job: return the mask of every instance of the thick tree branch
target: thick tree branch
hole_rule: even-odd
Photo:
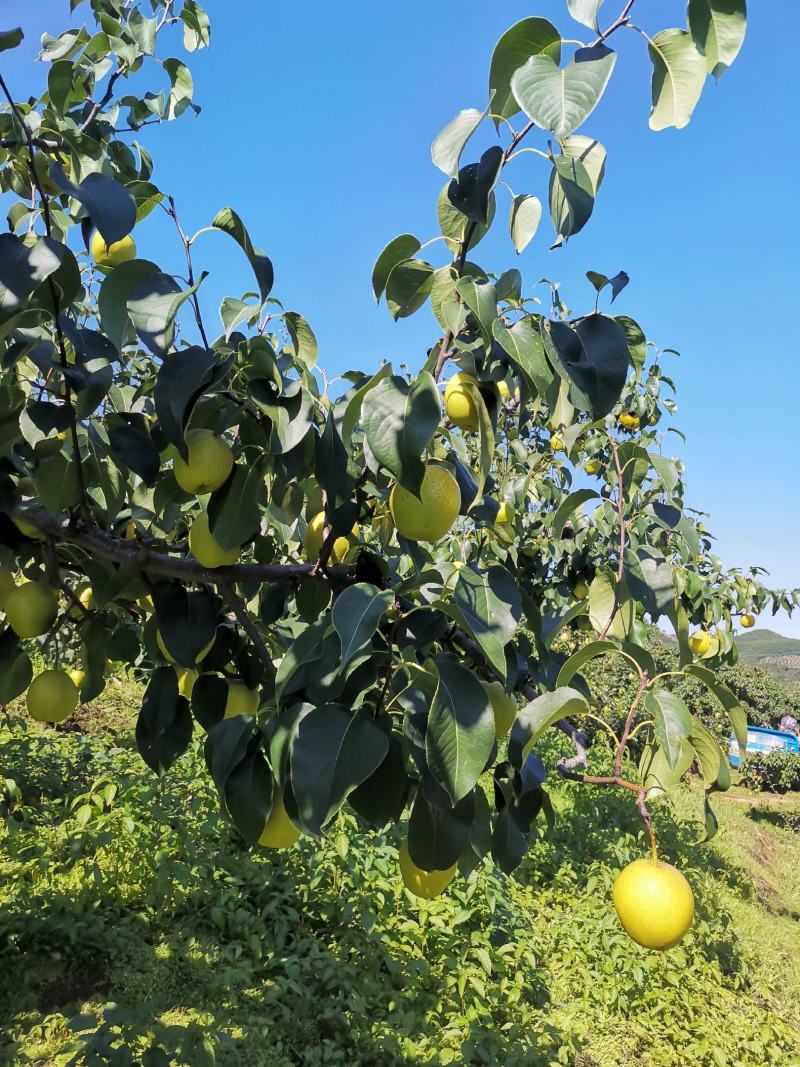
[[[18,515],[56,542],[69,544],[82,549],[99,558],[123,565],[153,576],[214,585],[220,580],[231,582],[264,581],[280,581],[293,582],[308,576],[312,570],[312,564],[241,564],[215,569],[206,568],[190,558],[156,551],[132,541],[111,536],[97,527],[84,524],[73,526],[67,520],[54,517],[43,509],[20,509]]]

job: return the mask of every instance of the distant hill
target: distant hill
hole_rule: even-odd
[[[762,667],[780,682],[788,685],[800,683],[800,640],[786,637],[768,629],[759,629],[737,636],[737,643],[742,661]]]

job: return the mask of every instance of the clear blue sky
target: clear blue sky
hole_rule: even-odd
[[[588,311],[592,297],[583,272],[627,270],[633,281],[614,307],[637,318],[652,341],[683,353],[669,368],[678,381],[680,409],[676,420],[688,441],[669,434],[666,447],[686,460],[690,505],[710,511],[719,552],[729,565],[761,564],[771,571],[773,585],[800,586],[798,474],[798,343],[791,325],[798,310],[797,94],[788,79],[796,64],[796,0],[753,3],[744,51],[718,87],[710,81],[687,129],[654,134],[648,129],[649,64],[642,38],[628,31],[614,37],[621,58],[605,97],[585,128],[609,149],[606,178],[591,222],[563,251],[548,252],[549,222],[518,261],[501,221],[473,257],[490,270],[518,265],[528,286],[543,276],[559,280],[574,311]],[[275,296],[308,317],[321,343],[320,363],[332,375],[352,367],[370,369],[380,357],[417,366],[439,330],[427,311],[397,324],[371,298],[370,273],[376,254],[394,235],[410,231],[424,241],[438,234],[434,204],[444,177],[430,164],[429,141],[461,107],[485,105],[489,61],[495,41],[514,21],[535,13],[551,18],[566,37],[589,35],[569,19],[564,0],[508,1],[495,5],[439,0],[407,0],[401,7],[309,1],[301,6],[258,0],[207,0],[213,27],[212,48],[189,59],[202,115],[142,132],[156,158],[156,183],[175,194],[186,229],[198,230],[224,205],[235,207],[276,266]],[[62,29],[69,19],[67,0],[3,0],[2,24],[23,26],[27,39],[22,49],[2,55],[2,68],[18,98],[39,88],[45,71],[30,64],[42,32]],[[246,265],[228,238],[213,233],[197,242],[198,264],[211,271],[202,295],[209,322],[224,294],[239,295],[253,285]],[[183,260],[172,233],[155,214],[136,231],[140,253],[179,273]],[[684,23],[685,0],[640,1],[633,12],[648,31]],[[546,196],[547,166],[528,154],[511,165],[506,175],[515,191]],[[800,637],[800,617],[760,622]],[[606,0],[604,7],[613,18],[621,0]],[[72,19],[86,18],[84,3]]]

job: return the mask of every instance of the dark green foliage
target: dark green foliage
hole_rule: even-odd
[[[740,769],[742,784],[755,791],[769,791],[779,793],[800,790],[800,754],[776,752],[750,754],[742,761]]]

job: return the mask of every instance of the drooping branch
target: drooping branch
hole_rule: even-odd
[[[217,588],[233,612],[242,629],[247,633],[270,677],[274,679],[276,675],[276,669],[267,646],[257,628],[248,615],[244,602],[227,579],[222,576],[218,576],[216,582]]]

